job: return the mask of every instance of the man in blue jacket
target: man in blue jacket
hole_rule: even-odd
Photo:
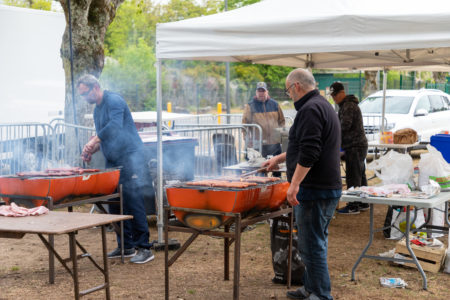
[[[286,78],[286,93],[293,100],[297,113],[289,133],[289,139],[287,151],[269,160],[266,164],[269,170],[276,169],[279,163],[286,161],[287,175],[290,186],[287,192],[287,199],[290,205],[294,206],[295,217],[298,228],[298,246],[301,257],[306,267],[303,280],[305,285],[294,291],[287,292],[287,297],[293,299],[326,299],[331,300],[331,284],[328,269],[327,259],[328,241],[328,227],[341,195],[342,187],[340,169],[340,126],[338,116],[328,101],[320,95],[319,91],[315,87],[315,81],[313,75],[306,69],[295,69]]]
[[[133,219],[124,222],[124,252],[126,257],[132,257],[130,263],[145,263],[154,259],[154,255],[150,249],[149,238],[149,232],[144,205],[144,198],[142,188],[145,169],[144,150],[142,141],[138,134],[128,106],[125,101],[119,94],[102,89],[97,79],[91,75],[84,75],[77,81],[77,88],[79,95],[85,99],[88,103],[96,105],[94,111],[94,119],[97,135],[90,140],[84,147],[82,156],[85,161],[89,161],[92,154],[101,149],[106,159],[106,168],[121,167],[119,184],[122,184],[124,214],[133,215]],[[120,236],[117,235],[118,248],[107,254],[109,258],[121,257]],[[118,205],[110,205],[110,213],[117,214],[119,210]]]

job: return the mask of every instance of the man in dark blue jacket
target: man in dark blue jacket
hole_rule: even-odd
[[[132,257],[130,261],[134,263],[145,263],[154,259],[154,255],[150,249],[148,225],[144,205],[144,198],[142,190],[145,167],[143,144],[138,134],[129,109],[124,99],[118,94],[102,89],[97,79],[91,75],[84,75],[77,82],[78,93],[90,104],[96,104],[94,112],[94,119],[97,135],[90,140],[84,147],[82,156],[85,161],[89,161],[92,154],[101,149],[106,159],[106,168],[121,167],[119,184],[122,184],[124,214],[133,215],[133,219],[124,222],[124,252],[126,257]],[[118,248],[107,254],[109,258],[121,257],[120,236],[117,235]],[[119,210],[118,205],[110,205],[110,213],[117,214]]]
[[[266,164],[269,170],[276,169],[279,163],[286,161],[287,177],[290,184],[287,194],[288,203],[293,206],[298,230],[298,246],[301,257],[306,267],[303,280],[304,285],[297,290],[288,292],[286,297],[294,299],[334,299],[331,295],[331,284],[328,269],[327,259],[328,239],[328,227],[341,195],[342,187],[340,169],[340,126],[338,116],[328,101],[320,95],[319,91],[315,87],[315,81],[313,75],[306,69],[296,69],[289,74],[286,80],[286,93],[293,100],[297,113],[289,133],[289,139],[287,151],[269,160]]]

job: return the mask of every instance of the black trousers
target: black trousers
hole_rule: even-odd
[[[355,147],[351,148],[345,149],[346,179],[347,189],[351,187],[367,186],[368,185],[366,176],[365,171],[365,161],[367,154],[368,147]],[[349,205],[358,205],[362,202],[352,202],[354,203],[349,203]]]

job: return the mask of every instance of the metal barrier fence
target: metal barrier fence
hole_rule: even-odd
[[[198,144],[195,150],[195,161],[194,176],[199,177],[207,177],[213,175],[221,174],[224,167],[242,162],[245,158],[246,152],[246,138],[251,130],[254,134],[254,136],[258,138],[260,142],[255,141],[261,148],[262,132],[261,127],[255,124],[233,125],[211,125],[205,124],[201,126],[191,126],[187,125],[178,125],[175,129],[164,131],[164,134],[173,134],[196,139]]]
[[[363,116],[363,123],[367,139],[371,141],[379,139],[379,135],[381,128],[382,121],[382,116],[380,115],[373,115],[369,116],[365,115],[367,116]],[[387,120],[388,119],[384,118],[384,128],[387,128]]]
[[[90,139],[92,136],[96,135],[95,128],[87,127],[64,123],[56,123],[54,126],[54,132],[52,141],[53,145],[52,159],[54,163],[59,166],[65,165],[74,166],[79,166],[83,165],[81,158],[81,153],[84,146]]]
[[[23,171],[43,170],[50,167],[73,166],[84,166],[80,156],[83,147],[96,132],[94,128],[63,123],[59,120],[50,124],[33,123],[27,124],[0,124],[0,175],[8,175]],[[217,116],[211,115],[203,115],[198,118],[194,116],[184,124],[176,123],[171,130],[164,130],[164,134],[195,138],[198,144],[195,148],[195,166],[194,175],[199,176],[206,176],[220,173],[225,166],[241,162],[246,158],[247,146],[251,144],[257,150],[261,150],[262,132],[261,126],[255,124],[225,125],[216,125]],[[104,158],[99,154],[90,167],[103,167]],[[212,120],[211,124],[196,124],[191,122],[203,123]]]
[[[192,115],[186,118],[174,120],[175,121],[165,122],[168,123],[166,124],[171,123],[169,127],[172,127],[176,125],[199,124],[217,124],[217,116],[212,114],[200,114],[198,115]]]
[[[54,130],[49,124],[33,123],[24,123],[20,124],[0,124],[0,175],[8,175],[27,170],[39,170],[47,167],[48,163],[51,158],[52,149],[52,145],[51,141],[53,137]]]

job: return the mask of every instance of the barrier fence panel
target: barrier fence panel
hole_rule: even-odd
[[[237,114],[217,114],[218,120],[219,121],[217,122],[218,124],[220,119],[220,125],[231,124],[237,125],[242,124],[242,118],[243,114],[239,113],[235,113]]]
[[[259,142],[255,142],[259,145],[262,138],[261,129],[258,125],[253,124],[212,126],[207,124],[200,126],[191,126],[187,125],[178,125],[174,130],[164,131],[164,134],[170,134],[194,138],[197,140],[198,144],[195,150],[195,165],[194,176],[199,177],[209,177],[213,175],[221,174],[223,167],[236,164],[245,160],[247,142],[244,140],[251,130],[255,133],[253,136],[258,136]]]
[[[95,128],[87,127],[64,123],[56,123],[54,126],[54,130],[53,141],[54,149],[52,157],[53,163],[56,166],[82,166],[81,153],[84,146],[90,139],[92,136],[96,135]]]
[[[368,116],[366,115],[364,116],[363,117],[363,123],[366,135],[366,136],[369,141],[378,140],[380,136],[381,124],[382,116],[380,115],[372,115]],[[387,120],[388,119],[384,118],[384,128],[388,128],[387,127]],[[389,130],[385,129],[385,132]]]
[[[193,124],[191,125],[198,124],[216,124],[217,122],[217,116],[212,114],[201,114],[199,115],[192,115],[186,118],[179,119],[172,121],[170,121],[171,125],[171,126],[168,127],[172,127],[176,125],[180,125]],[[170,122],[166,122],[166,124],[168,123]]]
[[[0,124],[0,175],[8,175],[23,171],[32,171],[41,170],[46,168],[51,157],[52,145],[51,141],[53,136],[53,129],[49,124],[33,123],[21,123],[19,124]]]

